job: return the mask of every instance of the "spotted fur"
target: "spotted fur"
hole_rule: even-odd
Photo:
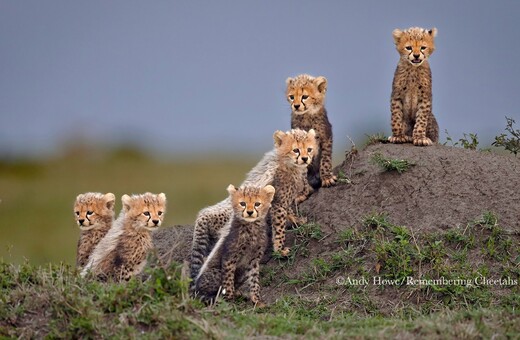
[[[217,241],[221,236],[225,236],[221,231],[224,226],[230,222],[233,212],[230,197],[212,206],[204,208],[199,212],[195,222],[191,254],[191,260],[190,277],[194,280],[197,276],[203,264],[205,259],[211,251]],[[264,186],[272,182],[278,164],[275,149],[264,155],[262,159],[247,175],[241,186],[251,185]]]
[[[166,208],[166,197],[164,193],[158,194],[147,193],[139,195],[122,195],[123,208],[113,227],[110,231],[97,246],[82,274],[85,275],[90,271],[100,279],[127,280],[140,273],[146,264],[146,258],[148,253],[153,246],[151,233],[159,227],[163,221]]]
[[[305,74],[292,78],[286,79],[286,97],[291,106],[292,111],[291,116],[291,129],[301,129],[307,131],[311,129],[315,129],[318,139],[319,153],[315,155],[313,163],[308,168],[308,181],[315,190],[321,186],[327,187],[335,184],[337,179],[332,172],[332,151],[333,143],[332,128],[328,118],[324,104],[327,87],[327,80],[324,76],[315,77]]]
[[[312,128],[308,132],[298,129],[294,129],[288,132],[276,131],[273,136],[279,160],[279,165],[273,180],[273,185],[276,190],[270,213],[270,218],[272,225],[273,251],[283,256],[288,256],[290,249],[285,246],[285,229],[288,221],[297,224],[305,223],[305,219],[297,217],[294,211],[294,207],[299,200],[301,195],[308,195],[308,186],[305,180],[307,173],[307,166],[312,163],[314,155],[319,152],[318,143],[316,139],[316,133]]]
[[[95,247],[107,233],[113,224],[114,216],[114,210],[115,196],[111,193],[106,194],[89,192],[77,196],[73,208],[76,222],[81,231],[77,246],[76,267],[81,270],[86,264]]]
[[[393,32],[394,42],[400,58],[394,75],[391,98],[391,117],[392,135],[388,140],[393,143],[403,143],[412,142],[417,146],[428,146],[438,142],[439,130],[437,122],[432,112],[432,83],[431,72],[428,59],[435,49],[434,38],[437,32],[435,28],[428,30],[416,27],[412,27],[403,31],[397,28]]]
[[[229,229],[226,235],[219,240],[201,269],[196,279],[195,287],[196,295],[208,300],[214,299],[220,290],[225,299],[232,300],[237,292],[244,288],[248,290],[250,300],[255,304],[260,303],[259,264],[267,245],[267,226],[266,219],[275,191],[274,187],[268,185],[262,188],[254,186],[242,186],[238,189],[231,184],[228,188],[232,210],[232,217],[229,226],[224,228]]]

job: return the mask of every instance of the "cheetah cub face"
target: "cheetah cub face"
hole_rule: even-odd
[[[125,216],[131,221],[133,227],[137,229],[143,228],[152,231],[159,227],[163,221],[166,208],[166,197],[164,193],[156,194],[147,193],[139,195],[123,195],[122,198],[123,208]]]
[[[247,222],[253,222],[266,216],[271,205],[271,202],[274,196],[275,190],[273,186],[269,185],[263,188],[248,186],[237,188],[233,185],[229,185],[227,190],[231,198],[234,216]]]
[[[286,97],[291,106],[292,113],[298,115],[309,113],[313,114],[320,110],[324,106],[325,95],[327,87],[327,80],[325,77],[321,76],[315,78],[309,75],[304,74],[293,78],[289,78],[285,81],[287,86],[286,93]]]
[[[301,168],[305,168],[312,163],[313,158],[317,151],[318,146],[317,143],[315,130],[311,129],[307,132],[300,129],[294,129],[288,132],[276,131],[273,137],[277,153],[285,162],[287,164],[291,166],[296,166]]]
[[[74,205],[75,220],[80,229],[86,231],[94,228],[99,225],[110,223],[113,219],[114,215],[114,210],[115,196],[111,193],[104,194],[98,193],[85,193],[77,196]]]
[[[402,59],[409,62],[414,66],[420,66],[433,52],[435,48],[434,39],[437,33],[437,29],[435,28],[428,30],[416,27],[412,27],[403,31],[399,29],[395,29],[393,32],[394,41],[396,48]]]

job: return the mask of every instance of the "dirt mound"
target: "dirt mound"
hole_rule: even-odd
[[[184,263],[185,261],[189,261],[191,253],[191,247],[193,235],[193,226],[187,225],[178,225],[171,227],[162,227],[152,234],[153,241],[156,251],[157,258],[159,259],[164,263],[169,263],[173,261],[180,263]]]
[[[382,315],[410,313],[417,309],[432,311],[444,305],[488,306],[498,304],[520,305],[520,158],[445,146],[417,147],[410,145],[374,144],[359,152],[347,154],[346,160],[334,170],[342,180],[336,187],[320,189],[299,207],[300,213],[308,217],[310,223],[287,231],[287,242],[292,254],[289,259],[272,259],[262,267],[261,282],[263,298],[268,304],[283,298],[302,303],[311,310]],[[154,237],[159,255],[181,262],[189,258],[193,226],[163,228]],[[387,160],[407,160],[414,165],[404,172],[386,171],[373,161],[375,154]]]
[[[439,145],[421,148],[411,145],[375,144],[352,156],[334,170],[343,173],[353,183],[321,190],[301,205],[301,209],[310,217],[332,232],[359,224],[362,219],[374,212],[385,212],[393,223],[407,226],[423,232],[449,228],[466,224],[488,211],[496,213],[502,226],[512,229],[520,230],[520,158]],[[400,174],[396,171],[384,172],[381,167],[371,161],[377,152],[385,158],[411,161],[415,166]]]
[[[380,315],[411,313],[416,310],[437,310],[441,305],[456,306],[486,306],[502,303],[512,303],[507,299],[520,292],[520,190],[520,160],[514,157],[443,146],[417,147],[410,145],[374,144],[359,152],[347,154],[346,160],[334,170],[343,180],[333,188],[322,188],[301,205],[298,210],[312,222],[288,232],[288,245],[292,246],[293,257],[287,260],[271,260],[262,270],[263,298],[268,302],[284,299],[295,299],[313,309],[341,312]],[[404,172],[386,171],[372,160],[378,154],[386,160],[407,160],[414,165]],[[520,304],[517,297],[514,304]]]

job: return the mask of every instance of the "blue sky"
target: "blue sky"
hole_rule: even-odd
[[[482,143],[488,143],[506,126],[505,115],[515,118],[520,126],[519,98],[520,58],[519,1],[325,1],[10,1],[0,0],[0,155],[30,155],[51,153],[77,141],[131,143],[174,156],[182,153],[233,152],[262,152],[271,148],[273,131],[289,129],[290,110],[284,96],[285,78],[302,73],[327,76],[329,84],[326,104],[334,133],[334,152],[341,152],[348,146],[347,135],[360,142],[367,133],[390,132],[389,99],[393,74],[398,58],[391,35],[393,29],[414,26],[437,27],[436,51],[430,59],[433,77],[433,109],[440,126],[442,142],[445,128],[455,140],[465,132],[478,133]]]

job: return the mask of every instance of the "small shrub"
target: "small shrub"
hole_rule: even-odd
[[[513,124],[515,124],[515,120],[511,118],[506,117],[507,125],[505,129],[509,134],[502,134],[495,137],[495,141],[491,145],[498,147],[504,147],[508,151],[512,153],[516,156],[520,149],[520,129],[513,129]]]
[[[459,146],[459,145],[465,149],[476,150],[479,144],[478,138],[477,134],[470,133],[468,134],[464,133],[462,138],[460,138],[456,143],[449,134],[447,129],[446,128],[445,132],[447,136],[446,139],[448,140],[442,145],[447,145],[448,142],[450,142],[452,146]]]

